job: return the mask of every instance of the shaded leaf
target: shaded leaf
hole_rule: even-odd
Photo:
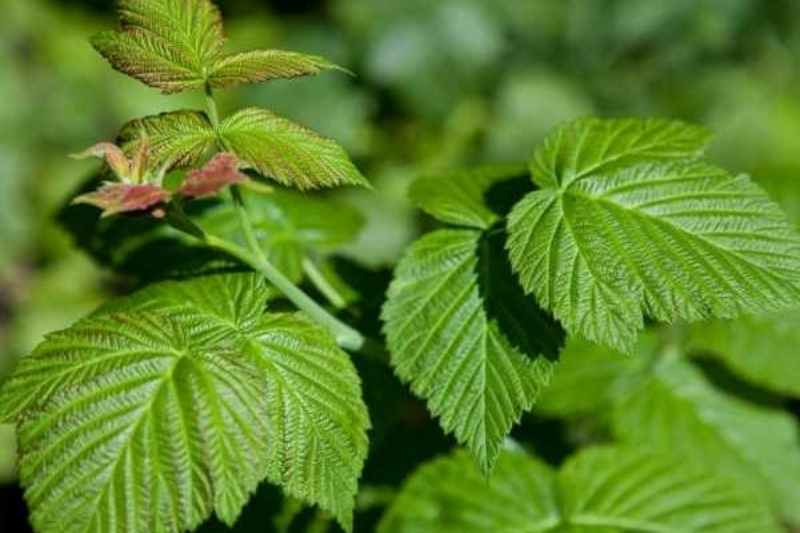
[[[495,165],[432,177],[425,177],[415,180],[409,188],[409,196],[416,205],[429,214],[446,223],[480,229],[488,229],[500,218],[486,204],[484,197],[492,185],[528,173],[523,165]]]
[[[219,133],[227,149],[262,174],[275,180],[282,184],[303,190],[342,185],[370,185],[351,161],[344,150],[338,144],[269,111],[255,108],[248,108],[228,117],[220,126]]]
[[[409,383],[415,394],[425,398],[432,413],[439,418],[443,428],[468,447],[484,472],[491,470],[503,439],[524,411],[531,408],[541,388],[548,382],[553,365],[542,353],[525,354],[519,350],[529,346],[515,347],[488,313],[479,285],[478,256],[481,233],[473,230],[440,230],[425,236],[412,246],[397,267],[382,314],[393,366],[400,379]]]

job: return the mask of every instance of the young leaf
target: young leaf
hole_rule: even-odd
[[[667,456],[650,454],[633,448],[612,447],[588,449],[569,460],[556,475],[547,465],[518,451],[505,451],[500,455],[492,482],[488,484],[472,466],[468,456],[462,452],[430,462],[413,474],[380,523],[378,533],[436,533],[444,531],[457,531],[461,533],[482,533],[487,531],[574,532],[597,531],[620,532],[777,533],[782,530],[769,514],[769,510],[748,492],[728,483],[724,477],[717,477],[712,470],[690,467]]]
[[[299,282],[304,278],[303,267],[304,261],[315,255],[325,256],[335,251],[341,246],[353,240],[362,229],[364,221],[360,214],[351,207],[345,205],[333,198],[316,198],[287,190],[277,190],[268,195],[248,194],[245,203],[256,233],[256,238],[272,264],[294,282]],[[238,218],[228,201],[206,212],[199,220],[200,224],[210,232],[227,239],[235,241],[242,239]]]
[[[194,528],[213,511],[231,525],[255,486],[265,477],[296,497],[323,507],[349,529],[357,482],[366,453],[369,422],[360,394],[359,380],[349,359],[323,330],[298,315],[263,314],[264,301],[272,294],[256,275],[202,277],[190,282],[161,284],[111,306],[67,330],[50,336],[31,356],[25,358],[0,393],[4,419],[17,419],[21,432],[21,476],[37,530],[45,532],[101,528],[105,531],[181,531]],[[116,496],[125,490],[125,507]]]
[[[800,360],[797,356],[797,348],[800,344],[800,311],[790,311],[759,316],[747,315],[733,321],[720,320],[695,325],[690,329],[689,348],[705,355],[711,355],[722,361],[736,374],[752,383],[785,395],[800,398]]]
[[[332,63],[321,57],[294,52],[278,50],[256,50],[227,56],[217,61],[209,78],[210,85],[215,88],[226,88],[247,83],[255,83],[278,79],[290,79],[303,76],[314,75],[329,69],[341,69]]]
[[[83,159],[93,157],[104,159],[115,175],[120,178],[125,179],[131,177],[131,165],[126,155],[117,145],[107,142],[103,142],[95,145],[89,148],[84,151],[70,156],[74,159]]]
[[[129,154],[136,153],[143,142],[149,142],[151,163],[155,167],[182,168],[194,166],[202,162],[207,152],[214,147],[216,140],[215,133],[206,115],[200,112],[185,110],[156,115],[134,120],[125,124],[118,135],[117,142]]]
[[[747,176],[734,177],[715,167],[695,160],[661,161],[696,153],[705,138],[697,129],[677,123],[645,121],[612,121],[603,128],[594,119],[562,127],[536,153],[533,179],[543,187],[520,200],[508,219],[509,237],[507,245],[513,265],[525,289],[535,294],[542,306],[551,309],[569,332],[629,352],[646,315],[667,321],[736,316],[744,312],[762,312],[796,306],[800,300],[800,238],[777,207]]]
[[[213,68],[221,54],[221,49],[224,42],[221,16],[217,8],[208,0],[120,0],[119,9],[122,31],[110,31],[102,32],[92,38],[92,44],[111,64],[114,68],[166,93],[174,93],[189,89],[201,89],[206,85],[208,71]]]
[[[416,394],[426,399],[433,414],[439,417],[444,431],[453,432],[459,442],[466,444],[486,474],[491,470],[503,439],[524,411],[532,406],[542,386],[548,382],[553,366],[542,351],[527,353],[522,351],[530,346],[514,345],[489,312],[486,300],[496,296],[482,294],[479,284],[478,259],[481,232],[473,230],[440,230],[427,235],[415,243],[398,265],[383,312],[392,365],[400,378],[409,383]]]
[[[108,217],[121,213],[141,211],[145,211],[170,198],[170,193],[157,185],[146,184],[106,183],[99,190],[79,196],[73,200],[73,204],[87,204],[95,206],[102,210],[102,217]]]
[[[492,185],[527,173],[524,166],[510,164],[490,166],[434,177],[425,177],[415,180],[409,188],[409,197],[417,206],[429,214],[446,223],[480,229],[488,229],[500,218],[486,204],[484,196]]]
[[[370,185],[350,160],[345,151],[338,144],[269,111],[255,108],[248,108],[229,117],[220,126],[219,133],[227,148],[263,175],[271,178],[282,184],[303,190],[342,185]]]
[[[202,169],[191,171],[186,177],[179,190],[180,194],[192,198],[204,198],[214,196],[226,187],[247,181],[248,177],[239,171],[238,166],[239,162],[235,155],[228,153],[220,153],[213,157]]]
[[[797,505],[797,498],[800,493],[800,443],[797,423],[787,414],[779,410],[755,405],[725,394],[713,388],[700,372],[678,354],[668,353],[649,367],[649,373],[639,377],[618,400],[613,412],[616,434],[630,443],[675,454],[683,461],[706,465],[735,479],[738,485],[751,488],[755,494],[765,494],[785,518],[795,524],[800,524],[800,509]]]

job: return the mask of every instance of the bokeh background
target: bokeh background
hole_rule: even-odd
[[[710,159],[730,169],[751,174],[800,224],[800,2],[793,0],[380,0],[221,0],[228,35],[240,48],[273,47],[322,54],[358,74],[353,78],[337,74],[238,89],[222,94],[222,111],[247,104],[270,107],[341,142],[376,186],[376,193],[344,192],[345,200],[363,213],[368,222],[358,241],[341,253],[375,273],[376,287],[389,277],[386,270],[421,229],[422,221],[404,198],[405,185],[415,176],[476,163],[525,160],[550,127],[567,119],[590,114],[605,116],[668,116],[702,123],[717,133]],[[68,160],[65,155],[114,136],[119,126],[131,118],[166,110],[203,106],[198,95],[166,97],[112,70],[89,45],[86,37],[113,24],[112,0],[3,0],[0,12],[0,378],[48,332],[66,326],[119,289],[119,280],[76,248],[53,216],[87,176],[87,163]],[[13,433],[0,425],[0,532],[24,531],[25,511],[14,480]],[[268,532],[279,497],[265,488],[247,510],[238,530]],[[402,478],[420,457],[405,448],[392,468],[375,464],[390,485]],[[447,445],[434,424],[413,437],[424,454]],[[364,509],[382,498],[378,488],[362,495]]]

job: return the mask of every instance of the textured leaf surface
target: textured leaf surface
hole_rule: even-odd
[[[294,52],[278,50],[257,50],[233,54],[220,59],[216,64],[209,78],[211,86],[217,88],[225,88],[247,83],[255,83],[278,79],[288,79],[317,74],[325,70],[340,68],[321,57]]]
[[[780,513],[794,523],[800,523],[800,508],[797,504],[800,496],[800,444],[797,425],[791,416],[779,410],[755,405],[717,391],[699,371],[677,354],[667,354],[654,365],[646,379],[640,379],[620,400],[614,410],[616,434],[633,444],[674,453],[684,461],[707,465],[719,472],[724,472],[742,486],[749,487],[757,494],[766,494],[777,506]]]
[[[179,190],[182,195],[192,198],[204,198],[214,196],[227,187],[247,181],[249,178],[238,169],[239,162],[235,155],[228,153],[218,153],[202,168],[188,173]]]
[[[119,133],[118,142],[128,154],[136,153],[144,141],[149,142],[151,163],[156,169],[165,166],[183,168],[197,165],[203,161],[207,152],[215,146],[215,133],[206,115],[200,112],[185,110],[156,115],[134,120],[126,124]]]
[[[212,68],[220,56],[223,43],[222,22],[218,9],[208,0],[120,0],[119,9],[122,31],[105,31],[93,37],[92,44],[111,64],[114,68],[166,93],[171,93],[204,87],[207,77],[207,71]]]
[[[41,531],[181,531],[194,528],[214,511],[223,520],[232,523],[258,482],[265,478],[282,486],[291,495],[328,510],[349,529],[357,480],[366,454],[367,410],[360,398],[360,382],[346,354],[338,349],[326,333],[299,315],[263,314],[264,302],[272,294],[257,276],[248,274],[202,278],[184,283],[174,282],[158,285],[111,305],[67,330],[52,335],[30,356],[25,358],[0,394],[4,418],[18,420],[21,440],[21,474],[34,525]]]
[[[756,385],[761,386],[785,395],[800,398],[800,311],[789,311],[761,316],[748,315],[732,321],[721,320],[693,325],[690,333],[689,346],[693,350],[712,355],[722,361],[738,375]]]
[[[148,184],[133,185],[122,183],[107,183],[96,191],[82,195],[74,199],[73,204],[88,204],[100,208],[102,212],[102,217],[108,217],[121,213],[143,211],[169,199],[170,193],[159,186]]]
[[[764,533],[781,531],[765,506],[714,475],[712,471],[693,468],[665,456],[648,454],[638,450],[620,447],[588,449],[569,460],[558,474],[554,474],[546,465],[519,452],[504,451],[498,460],[496,472],[488,484],[473,467],[465,453],[460,452],[425,464],[410,478],[380,524],[379,533],[458,531],[464,533],[482,533],[487,531],[595,533],[599,532],[718,533]]]
[[[425,236],[412,246],[397,268],[383,313],[392,363],[399,377],[410,384],[415,394],[425,398],[432,413],[439,418],[443,428],[454,434],[459,442],[466,444],[485,472],[491,469],[504,437],[523,412],[532,406],[542,386],[547,383],[553,364],[540,353],[527,355],[514,345],[489,315],[479,287],[478,252],[481,234],[473,230],[441,230]]]
[[[220,125],[220,135],[227,148],[263,175],[271,178],[282,184],[303,190],[342,185],[369,185],[366,180],[350,160],[344,149],[335,142],[269,111],[256,108],[248,108],[229,117]]]
[[[484,196],[493,184],[526,174],[526,170],[520,165],[496,165],[434,177],[424,177],[414,181],[409,190],[409,196],[416,205],[429,214],[446,223],[480,229],[488,229],[500,218],[486,204]]]
[[[705,137],[694,128],[679,123],[644,121],[611,121],[602,129],[596,120],[580,121],[557,131],[537,152],[533,168],[534,180],[544,188],[527,195],[510,214],[508,247],[512,263],[525,289],[533,293],[544,307],[552,310],[568,331],[625,351],[630,351],[646,315],[663,321],[698,320],[711,316],[732,317],[745,312],[762,312],[796,306],[799,300],[800,238],[774,203],[745,176],[734,177],[717,168],[695,160],[659,161],[691,154],[699,150]]]
[[[271,263],[294,282],[299,282],[303,277],[303,262],[313,256],[330,254],[342,245],[351,241],[359,234],[364,222],[360,214],[351,207],[343,204],[334,198],[316,198],[287,190],[277,190],[268,195],[247,195],[245,202],[252,221],[257,239]],[[224,204],[205,213],[199,222],[207,231],[231,240],[243,242],[237,216],[227,200]]]

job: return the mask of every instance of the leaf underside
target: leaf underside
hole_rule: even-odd
[[[714,476],[712,471],[693,468],[665,456],[647,454],[631,447],[589,448],[569,460],[557,474],[543,463],[518,451],[505,451],[500,455],[492,482],[488,483],[471,464],[468,456],[462,452],[427,463],[411,476],[381,522],[378,532],[385,533],[458,531],[462,533],[482,533],[487,531],[588,532],[620,532],[767,533],[781,530],[771,517],[767,508],[744,492]]]
[[[537,150],[532,168],[534,181],[541,187],[520,201],[509,216],[507,246],[513,266],[525,290],[534,294],[541,305],[551,310],[569,332],[624,351],[630,351],[647,315],[662,321],[698,320],[710,317],[733,317],[745,312],[762,312],[796,306],[800,298],[800,239],[778,207],[746,176],[735,176],[693,158],[707,139],[702,129],[676,122],[659,121],[587,119],[560,128]]]
[[[357,480],[367,453],[368,414],[360,396],[360,381],[349,359],[322,330],[299,315],[263,313],[264,301],[272,295],[256,275],[244,274],[202,278],[184,283],[171,282],[146,289],[142,294],[115,303],[69,329],[51,335],[22,364],[0,392],[4,420],[18,420],[21,453],[20,474],[37,531],[182,531],[196,527],[213,512],[230,525],[262,478],[280,485],[288,494],[328,511],[350,530]]]

